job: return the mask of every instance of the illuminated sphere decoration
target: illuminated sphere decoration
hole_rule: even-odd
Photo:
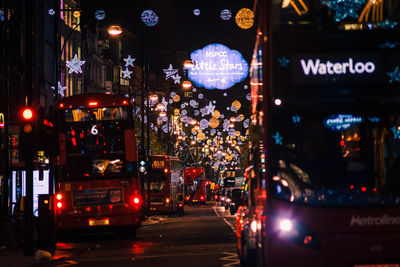
[[[200,14],[200,10],[199,9],[195,9],[194,8],[193,13],[195,16],[199,16]]]
[[[232,16],[232,14],[230,10],[226,9],[225,9],[221,11],[220,16],[223,20],[229,20]]]
[[[99,10],[95,11],[95,18],[98,20],[104,20],[106,16],[106,12],[103,10]]]
[[[251,28],[254,24],[254,12],[247,8],[241,8],[236,15],[235,20],[238,26],[243,29],[247,29]]]
[[[141,15],[141,19],[145,25],[151,27],[155,26],[158,22],[158,17],[156,13],[154,11],[150,10],[144,10]]]

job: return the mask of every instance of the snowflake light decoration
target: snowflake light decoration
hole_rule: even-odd
[[[385,21],[378,23],[378,26],[384,29],[393,29],[399,24],[398,22],[394,22],[390,21],[387,19]]]
[[[166,75],[166,79],[165,77],[166,80],[173,77],[171,76],[175,74],[178,72],[178,69],[173,69],[172,64],[170,64],[168,69],[163,69],[163,71]]]
[[[124,70],[120,72],[123,74],[123,78],[125,79],[126,78],[130,79],[131,77],[132,71],[131,71],[127,68]]]
[[[86,61],[81,61],[77,58],[77,54],[75,54],[74,58],[70,61],[66,61],[66,64],[69,69],[69,74],[74,73],[74,72],[78,74],[83,72],[82,71],[81,67],[85,62]]]
[[[223,20],[229,20],[232,16],[232,14],[230,10],[226,9],[225,9],[221,11],[220,16]]]
[[[386,48],[394,48],[396,47],[398,43],[393,43],[388,42],[380,44],[377,45],[378,47],[383,49]]]
[[[95,18],[98,20],[104,20],[106,16],[106,12],[103,10],[99,10],[95,11]]]
[[[389,77],[389,81],[390,83],[395,82],[400,82],[400,76],[399,67],[397,66],[393,72],[388,72],[387,74]]]
[[[150,10],[146,10],[142,12],[141,17],[142,22],[146,25],[150,27],[151,27],[155,26],[158,22],[158,17],[156,13],[154,11]]]
[[[125,67],[131,66],[134,67],[134,66],[133,62],[137,59],[135,58],[131,58],[131,55],[128,55],[128,57],[123,59],[125,62]]]
[[[322,0],[322,3],[330,8],[335,14],[334,18],[338,23],[346,18],[358,18],[359,14],[358,13],[368,0]]]

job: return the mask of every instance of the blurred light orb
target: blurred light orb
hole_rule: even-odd
[[[194,8],[193,13],[195,16],[199,16],[200,14],[200,10],[199,9],[195,9]]]
[[[142,12],[141,17],[142,22],[146,25],[150,27],[151,27],[155,26],[158,22],[158,17],[156,13],[152,10],[146,10]]]
[[[223,93],[223,97],[224,95],[226,98],[227,94],[228,93]]]
[[[198,96],[199,99],[203,99],[204,97],[204,95],[200,93]]]
[[[0,12],[0,20],[3,21],[4,21],[4,12],[2,9]],[[50,14],[48,15],[55,15],[55,10],[53,9],[49,9],[48,13]]]
[[[232,16],[232,14],[230,10],[226,9],[225,9],[221,11],[220,16],[223,20],[229,20]]]
[[[104,20],[106,16],[106,12],[103,10],[99,10],[95,11],[95,18],[98,20]]]
[[[243,29],[247,29],[251,28],[254,24],[254,15],[253,11],[247,8],[241,8],[236,15],[235,20],[238,26]]]

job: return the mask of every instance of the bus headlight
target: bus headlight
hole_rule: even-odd
[[[282,232],[290,232],[292,230],[293,226],[293,224],[291,220],[289,219],[281,219],[279,223],[279,227]]]

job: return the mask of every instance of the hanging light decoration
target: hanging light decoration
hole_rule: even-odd
[[[163,111],[159,113],[159,116],[162,117],[166,117],[166,112]]]
[[[192,87],[192,83],[188,80],[186,80],[182,82],[182,85],[183,89],[190,89]]]
[[[156,105],[156,109],[161,111],[162,110],[165,108],[165,105],[161,103],[159,103]]]
[[[119,35],[123,32],[121,27],[117,25],[112,25],[108,28],[107,32],[111,35],[113,36],[117,36]]]

